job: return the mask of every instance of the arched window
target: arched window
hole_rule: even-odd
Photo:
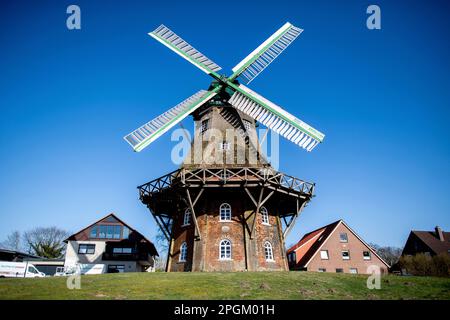
[[[220,207],[220,213],[219,220],[222,221],[231,221],[231,206],[228,204],[227,203],[223,203]]]
[[[188,207],[188,209],[186,209],[184,216],[183,224],[184,226],[189,225],[190,225],[191,217],[192,213],[191,215],[191,211]]]
[[[272,246],[270,242],[266,241],[264,244],[264,248],[265,256],[266,261],[274,261],[273,256],[273,251]]]
[[[262,218],[262,224],[269,225],[269,217],[267,209],[265,207],[261,207],[260,209],[260,213]]]
[[[231,258],[231,241],[227,239],[223,239],[220,243],[220,248],[219,259],[222,260],[230,260]]]
[[[181,246],[180,245],[180,250],[179,261],[181,262],[185,262],[187,258],[187,248],[188,250],[186,242],[183,242]]]

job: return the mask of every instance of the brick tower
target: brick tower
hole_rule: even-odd
[[[149,209],[170,244],[166,271],[261,271],[274,270],[278,271],[289,270],[285,254],[285,238],[300,212],[313,195],[314,185],[276,171],[267,163],[260,151],[254,120],[227,104],[227,92],[223,91],[193,114],[195,123],[195,131],[191,149],[180,169],[143,185],[139,187],[141,200]]]

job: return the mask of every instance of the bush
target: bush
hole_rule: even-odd
[[[399,261],[399,265],[401,269],[405,269],[407,273],[418,276],[433,276],[450,277],[450,257],[448,254],[444,253],[434,256],[427,255],[420,253],[413,256],[402,256]]]

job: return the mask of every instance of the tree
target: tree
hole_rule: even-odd
[[[155,238],[159,256],[156,262],[156,267],[155,265],[156,270],[160,271],[164,271],[166,267],[167,257],[168,253],[169,243],[161,229],[158,229],[158,231]]]
[[[0,248],[16,251],[23,251],[21,239],[22,237],[20,232],[16,230],[10,233],[3,242],[0,243]]]
[[[371,243],[370,245],[383,260],[391,266],[398,262],[400,258],[402,251],[402,249],[397,247],[385,246],[383,247],[376,244]]]
[[[47,258],[63,258],[65,251],[65,245],[63,241],[69,236],[69,233],[56,227],[38,227],[24,233],[24,239],[28,248],[28,253],[42,257]]]

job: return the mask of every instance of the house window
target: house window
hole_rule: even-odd
[[[261,207],[260,209],[260,213],[262,218],[262,224],[266,225],[270,225],[269,222],[269,217],[267,209],[265,207]]]
[[[272,246],[270,242],[266,241],[264,244],[264,248],[265,256],[266,261],[274,261],[273,254],[273,250]]]
[[[97,226],[93,226],[91,229],[90,234],[90,238],[97,238]]]
[[[114,227],[113,238],[116,239],[120,239],[121,237],[121,226],[119,225],[115,225]]]
[[[231,144],[229,142],[225,141],[224,141],[220,143],[219,146],[219,150],[223,150],[226,151],[230,150]]]
[[[251,129],[251,122],[247,120],[244,119],[243,122],[244,127],[247,131]]]
[[[113,239],[121,239],[122,226],[118,225],[100,225],[92,228],[90,233],[90,237],[92,238]],[[124,227],[123,226],[124,231],[123,238],[128,238],[128,228]],[[125,228],[127,232],[125,235]]]
[[[349,242],[348,241],[348,238],[347,233],[340,233],[340,242],[345,243]]]
[[[201,134],[203,134],[208,130],[209,126],[209,119],[205,119],[207,120],[203,120],[201,123]]]
[[[294,263],[296,259],[295,255],[295,251],[294,253],[290,253],[288,256],[288,261],[292,263]]]
[[[341,268],[336,268],[336,273],[343,273],[343,269]]]
[[[106,238],[107,228],[107,226],[103,225],[102,225],[98,227],[99,229],[99,236],[97,237],[102,238]]]
[[[125,266],[123,265],[108,265],[108,273],[121,273],[125,272]]]
[[[130,231],[128,227],[124,226],[123,225],[122,232],[122,238],[124,239],[128,239],[129,237]]]
[[[222,260],[230,260],[231,258],[231,241],[227,239],[225,239],[220,242],[220,252],[219,259]]]
[[[111,239],[113,238],[114,226],[112,225],[108,225],[107,227],[106,238]]]
[[[222,221],[231,221],[231,206],[228,204],[227,203],[223,203],[220,207],[220,213],[219,220]]]
[[[326,272],[326,269],[324,268],[318,268],[318,272]]]
[[[116,254],[131,254],[133,250],[131,249],[133,248],[113,248],[113,253]]]
[[[371,260],[371,256],[370,251],[363,251],[363,259],[366,260]]]
[[[348,260],[350,259],[350,255],[348,250],[343,250],[342,253],[342,259],[344,260]]]
[[[190,225],[191,215],[191,211],[190,209],[186,209],[184,216],[183,225],[184,226]]]
[[[350,268],[349,271],[350,274],[358,274],[358,272],[357,268]]]
[[[186,242],[183,242],[180,248],[180,251],[179,262],[186,262],[187,256],[187,246]]]
[[[95,244],[80,244],[78,248],[78,253],[81,254],[94,254],[95,252]]]
[[[328,250],[321,250],[320,253],[321,259],[324,260],[328,260],[329,258],[328,254]]]

